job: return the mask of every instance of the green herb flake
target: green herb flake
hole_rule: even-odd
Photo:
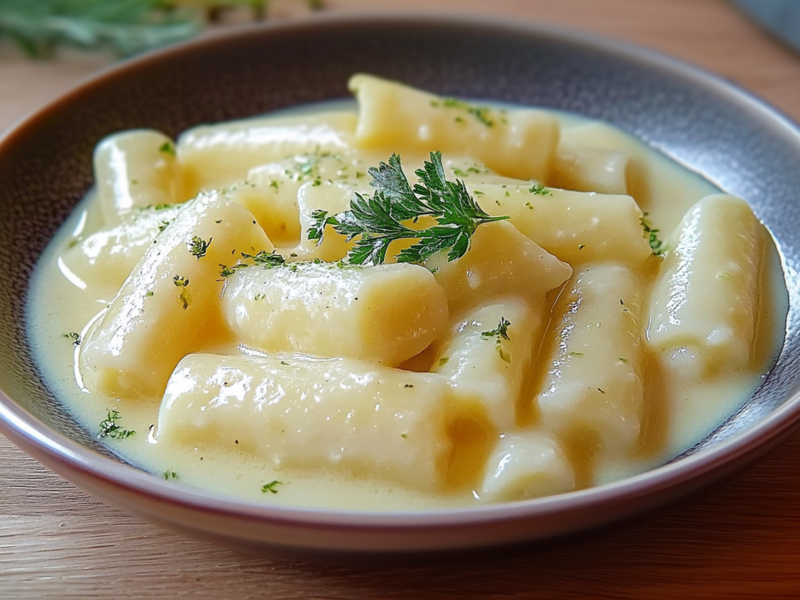
[[[172,156],[176,156],[176,152],[175,148],[171,142],[165,142],[160,146],[159,151]]]
[[[98,439],[102,438],[123,439],[131,436],[136,433],[134,430],[124,429],[118,423],[121,417],[119,411],[115,408],[107,410],[107,418],[100,422],[99,429]]]
[[[501,317],[498,326],[494,329],[489,331],[485,331],[480,334],[484,337],[487,338],[497,337],[498,344],[501,339],[510,340],[510,338],[508,334],[508,330],[511,324],[510,322],[503,317]]]
[[[662,256],[667,250],[666,244],[657,237],[661,229],[653,228],[648,216],[650,214],[645,211],[640,219],[643,230],[645,239],[647,239],[653,255],[658,256]]]
[[[164,480],[168,480],[173,479],[178,479],[178,476],[176,472],[172,470],[168,470],[163,473]]]
[[[540,183],[538,183],[529,188],[529,193],[536,195],[549,196],[553,196],[552,191]]]
[[[570,352],[569,354],[570,356],[574,356],[578,357],[580,356],[584,356],[584,353],[578,352]]]
[[[189,284],[189,279],[179,275],[175,275],[173,278],[173,282],[175,286],[181,288],[181,292],[178,296],[183,305],[184,310],[188,308],[191,304],[191,296],[187,288]]]
[[[66,338],[71,340],[74,346],[79,346],[81,343],[81,338],[78,332],[73,331],[68,333],[63,334],[62,337]]]
[[[252,260],[255,265],[263,266],[268,268],[271,267],[281,266],[285,264],[285,260],[282,255],[278,254],[274,249],[270,254],[264,250],[260,250],[257,254],[253,255],[241,253],[242,258]]]
[[[449,361],[449,357],[442,357],[438,362],[438,366],[445,366]]]
[[[265,493],[269,492],[276,495],[279,491],[275,488],[283,483],[277,480],[274,480],[270,482],[263,485],[261,491]]]
[[[164,231],[170,224],[170,221],[161,221],[159,225],[158,226],[159,233]]]

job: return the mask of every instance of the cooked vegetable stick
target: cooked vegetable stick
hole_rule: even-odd
[[[611,452],[629,453],[637,447],[644,412],[641,367],[641,284],[631,271],[619,264],[591,264],[576,272],[561,295],[554,311],[556,321],[552,333],[550,356],[545,364],[546,375],[536,401],[540,412],[543,425],[568,439],[581,438],[590,445],[595,439],[599,446]]]
[[[519,109],[513,110],[489,109],[450,98],[444,98],[397,83],[366,75],[355,75],[350,79],[349,87],[357,96],[360,110],[356,136],[357,143],[368,149],[385,148],[394,153],[399,147],[423,152],[441,151],[448,154],[469,155],[481,161],[499,174],[520,179],[546,180],[550,161],[559,139],[559,127],[557,119],[544,111]]]
[[[272,244],[249,212],[223,195],[213,193],[200,196],[185,207],[163,232],[137,265],[95,327],[88,332],[81,347],[80,370],[86,387],[112,395],[132,397],[161,395],[172,370],[186,354],[227,341],[231,335],[223,316],[219,299],[223,284],[219,264],[230,259],[233,252],[255,253],[259,250],[272,250]]]
[[[135,209],[150,205],[161,206],[174,203],[185,198],[179,198],[179,173],[176,163],[174,146],[172,140],[160,132],[149,130],[129,130],[106,137],[96,148],[94,154],[94,169],[101,210],[106,224],[112,226],[120,223],[123,216]]]
[[[446,434],[448,385],[437,375],[416,373],[372,365],[349,359],[315,359],[287,354],[271,357],[225,356],[206,354],[191,354],[182,360],[170,378],[159,413],[157,435],[160,442],[188,445],[209,444],[253,453],[280,467],[337,469],[358,476],[394,481],[419,489],[434,491],[442,487],[451,444]]]
[[[223,298],[224,311],[229,325],[245,344],[267,352],[294,351],[330,357],[341,356],[395,366],[424,350],[447,327],[448,311],[444,292],[426,268],[408,264],[382,265],[368,268],[331,264],[296,264],[266,269],[259,267],[241,269],[230,277]]]

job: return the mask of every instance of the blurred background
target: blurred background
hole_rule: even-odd
[[[469,14],[543,22],[609,36],[659,50],[722,75],[759,94],[778,107],[791,113],[796,103],[792,97],[800,67],[800,58],[794,55],[787,61],[793,29],[800,39],[800,0],[402,0],[189,0],[0,0],[0,132],[8,128],[15,121],[61,94],[94,71],[129,55],[250,22],[320,17],[332,13],[375,11],[406,11]],[[755,18],[741,9],[757,10]],[[775,38],[768,28],[778,31]]]

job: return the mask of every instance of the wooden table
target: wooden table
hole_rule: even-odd
[[[773,455],[723,487],[614,528],[527,553],[462,562],[391,568],[335,568],[250,557],[172,534],[102,504],[54,475],[0,436],[0,598],[133,598],[137,597],[246,598],[544,598],[709,598],[800,597],[800,437],[799,433]],[[800,57],[772,40],[722,0],[404,0],[402,8],[469,11],[561,24],[642,44],[693,63],[733,80],[800,121]],[[0,49],[0,130],[65,90],[76,81],[109,60],[102,57],[71,55],[57,62],[28,62],[10,48]],[[329,10],[398,7],[387,0],[327,0]]]

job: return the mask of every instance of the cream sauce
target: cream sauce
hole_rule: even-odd
[[[152,436],[161,398],[139,399],[112,398],[80,389],[76,382],[72,341],[63,337],[66,332],[86,330],[93,317],[113,299],[117,289],[89,289],[60,258],[76,239],[100,228],[102,221],[96,200],[91,193],[74,211],[41,257],[32,281],[28,304],[30,337],[38,363],[48,384],[86,431],[96,433],[108,410],[116,407],[121,416],[119,425],[137,432],[125,440],[105,440],[109,447],[133,464],[160,477],[172,471],[179,476],[173,483],[212,490],[258,503],[302,507],[323,507],[346,510],[422,510],[472,505],[479,501],[476,494],[460,493],[433,495],[392,483],[353,478],[339,472],[284,470],[247,453],[215,447],[171,447]],[[709,433],[734,411],[757,389],[783,341],[787,299],[778,253],[770,243],[763,269],[768,306],[762,307],[760,365],[757,370],[702,385],[653,384],[643,436],[647,441],[638,459],[614,461],[595,474],[594,484],[601,484],[650,469],[675,456]],[[651,185],[637,199],[663,233],[671,231],[680,221],[686,210],[701,198],[718,191],[711,183],[619,131],[604,142],[607,146],[634,149]],[[571,129],[587,123],[581,117],[557,112],[567,138]],[[351,110],[352,102],[322,105],[322,110]],[[320,105],[300,110],[284,111],[278,116],[320,111]],[[276,479],[281,482],[272,493],[262,491],[262,486]]]

